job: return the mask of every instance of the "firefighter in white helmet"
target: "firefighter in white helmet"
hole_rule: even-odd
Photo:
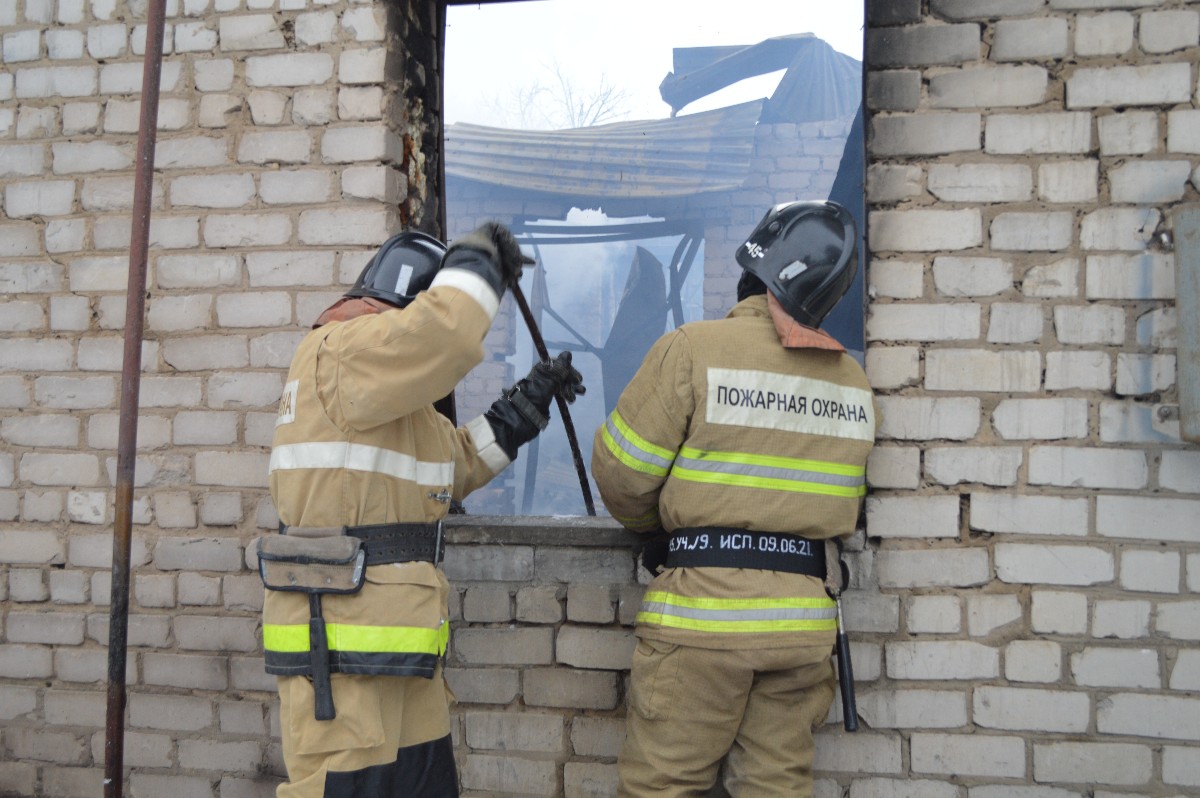
[[[269,484],[284,534],[263,536],[257,550],[266,587],[263,633],[266,669],[278,677],[281,734],[288,782],[278,787],[278,798],[447,798],[459,795],[450,734],[448,695],[440,669],[448,638],[448,582],[438,566],[444,550],[441,522],[454,501],[487,483],[517,457],[517,449],[544,429],[555,394],[569,401],[585,390],[567,352],[536,366],[485,413],[457,429],[433,408],[483,357],[482,344],[507,286],[514,285],[527,261],[509,230],[491,221],[447,248],[420,232],[402,232],[385,242],[346,295],[321,315],[294,355],[278,413],[270,462]]]
[[[734,798],[812,796],[813,727],[825,718],[834,693],[831,654],[836,628],[836,606],[826,587],[837,594],[845,581],[836,547],[827,543],[853,533],[866,487],[865,462],[874,442],[876,414],[872,392],[861,366],[818,326],[850,286],[857,268],[855,224],[847,210],[831,202],[796,202],[772,208],[736,255],[744,270],[737,303],[725,319],[688,323],[658,339],[595,438],[591,468],[603,501],[614,517],[633,532],[665,533],[664,562],[647,564],[655,574],[638,613],[625,743],[618,760],[620,798],[698,798],[707,795],[725,761],[725,787]]]

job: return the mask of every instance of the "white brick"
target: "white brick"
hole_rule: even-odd
[[[385,31],[384,10],[380,8],[369,7],[347,10],[342,17],[342,25],[347,32],[351,33],[356,41],[383,41]]]
[[[1171,299],[1175,297],[1175,259],[1171,254],[1144,252],[1137,255],[1092,255],[1087,257],[1086,278],[1086,296],[1090,299]]]
[[[218,18],[220,47],[222,51],[262,50],[271,49],[284,49],[285,45],[283,33],[279,30],[274,15],[223,15]]]
[[[1200,452],[1192,451],[1169,450],[1162,453],[1159,471],[1159,486],[1169,490],[1187,493],[1200,493]]]
[[[947,680],[980,679],[996,678],[999,674],[999,655],[997,650],[979,643],[963,641],[929,641],[925,642],[890,642],[885,645],[887,674],[894,679]]]
[[[959,502],[956,496],[904,496],[900,497],[871,497],[866,500],[867,523],[871,535],[886,538],[956,538],[959,533]]]
[[[877,560],[878,580],[881,587],[964,587],[985,584],[991,580],[991,569],[986,550],[976,548],[958,549],[903,550],[883,550],[878,553]]]
[[[1009,681],[1032,683],[1053,683],[1061,680],[1062,668],[1062,652],[1060,644],[1052,641],[1034,640],[1018,640],[1009,644],[1004,650],[1005,669],[1004,674]]]
[[[1074,487],[1133,489],[1145,487],[1148,479],[1148,470],[1144,452],[1131,450],[1042,446],[1033,448],[1030,454],[1029,479],[1030,484],[1044,484]]]
[[[315,169],[271,172],[265,172],[260,175],[260,196],[266,204],[297,204],[326,202],[330,197],[333,184],[333,176],[327,171]]]
[[[950,634],[959,632],[962,627],[962,600],[955,596],[925,596],[919,595],[907,597],[905,601],[906,628],[910,633],[923,634]]]
[[[1024,165],[982,164],[933,164],[929,169],[927,183],[930,193],[942,200],[949,202],[1017,202],[1032,198],[1032,173],[1029,167]]]
[[[206,328],[211,324],[212,296],[204,294],[192,294],[185,296],[164,296],[152,298],[149,304],[147,314],[147,325],[150,330],[161,331],[174,331]]]
[[[876,398],[883,418],[878,431],[880,439],[928,440],[937,439],[964,440],[974,437],[980,426],[980,399],[970,397],[936,399],[921,397],[897,397],[883,396]]]
[[[979,337],[981,326],[981,310],[979,305],[970,303],[934,305],[926,304],[883,304],[875,303],[870,306],[867,327],[868,340],[883,340],[890,341],[905,340],[928,341],[975,339]]]
[[[981,115],[977,113],[939,113],[927,112],[922,114],[874,117],[871,122],[872,132],[871,136],[873,152],[880,156],[894,156],[934,155],[965,151],[978,151]]]
[[[1200,786],[1200,752],[1193,747],[1180,747],[1168,746],[1163,748],[1162,775],[1163,781],[1168,784],[1190,786]]]
[[[1158,148],[1160,141],[1157,113],[1143,111],[1131,111],[1101,116],[1097,120],[1100,144],[1100,153],[1105,156],[1135,154],[1146,154],[1154,151]]]
[[[284,164],[293,163],[305,163],[309,160],[312,143],[309,133],[302,131],[273,131],[271,132],[255,132],[243,134],[237,153],[237,161],[245,163],[265,164],[278,163]]]
[[[1157,631],[1173,639],[1200,640],[1200,602],[1191,602],[1159,603],[1156,610],[1155,625]]]
[[[386,48],[372,48],[370,49],[346,50],[340,54],[338,66],[338,79],[341,84],[358,84],[381,83],[385,78],[385,72]]]
[[[867,475],[868,484],[876,488],[891,488],[914,489],[920,485],[920,451],[917,447],[875,446],[868,458]]]
[[[71,213],[73,209],[75,196],[75,182],[71,180],[45,180],[31,183],[10,183],[5,187],[4,202],[6,215],[10,218],[17,218],[37,216],[59,216]]]
[[[331,42],[335,40],[337,23],[337,15],[332,12],[325,11],[300,14],[295,19],[295,33],[297,41],[305,45],[312,46]]]
[[[159,169],[187,169],[222,166],[229,162],[228,139],[216,136],[190,136],[183,138],[161,140],[156,143],[155,166]]]
[[[40,144],[9,144],[0,146],[0,178],[41,176],[45,169],[45,146]],[[16,225],[5,225],[4,232],[15,229]]]
[[[55,67],[37,67],[16,70],[15,97],[22,99],[61,97],[79,97],[94,96],[97,92],[97,72],[94,66],[57,66]]]
[[[970,494],[970,528],[996,533],[1066,536],[1083,536],[1087,534],[1089,516],[1087,499],[1048,496],[977,493]]]
[[[968,632],[972,638],[984,638],[997,630],[1022,619],[1022,610],[1018,596],[1009,594],[998,594],[994,595],[979,595],[969,597],[967,608]]]
[[[255,196],[255,187],[253,178],[249,173],[236,174],[198,175],[176,177],[170,183],[170,200],[173,206],[189,206],[211,208],[237,208],[245,205]]]
[[[1065,344],[1120,344],[1125,342],[1125,313],[1124,308],[1102,305],[1090,306],[1055,306],[1054,311],[1054,327],[1059,342]]]
[[[1086,108],[1108,106],[1138,106],[1189,102],[1192,83],[1189,64],[1183,63],[1138,65],[1078,69],[1066,79],[1067,108]]]
[[[1080,247],[1090,250],[1106,250],[1143,251],[1150,240],[1161,218],[1159,211],[1151,208],[1103,208],[1087,214],[1083,219],[1080,236]]]
[[[874,260],[867,273],[870,295],[903,299],[915,299],[923,296],[924,266],[921,262],[886,260]]]
[[[337,98],[337,108],[338,118],[344,121],[357,120],[370,120],[379,119],[383,116],[385,95],[382,87],[375,86],[365,87],[346,87],[339,90]]]
[[[1186,690],[1195,691],[1200,690],[1200,650],[1181,650],[1178,654],[1174,665],[1171,670],[1169,685],[1171,690]]]
[[[101,61],[118,57],[124,54],[127,48],[127,31],[124,24],[113,24],[109,25],[91,25],[87,31],[87,47],[89,55],[94,59]]]
[[[269,455],[249,452],[240,453],[220,452],[198,452],[195,459],[195,476],[197,484],[237,487],[267,487],[267,467]]]
[[[913,733],[909,746],[912,772],[952,775],[956,776],[1023,777],[1026,769],[1024,741],[1017,737],[1006,737],[978,734],[935,734]]]
[[[1025,213],[999,213],[993,220],[990,227],[991,246],[993,250],[1038,251],[1057,251],[1069,248],[1073,242],[1074,216],[1070,212],[1051,212]]]
[[[1030,730],[1081,734],[1087,731],[1090,713],[1090,701],[1088,693],[1051,690],[980,686],[973,691],[973,720],[981,727],[1008,730]]]
[[[1157,689],[1161,687],[1160,667],[1158,652],[1152,649],[1133,649],[1102,647],[1088,647],[1081,652],[1072,654],[1070,660],[1071,675],[1078,686],[1143,688]]]
[[[874,346],[867,349],[865,360],[865,369],[872,386],[877,389],[893,389],[918,383],[920,366],[919,349],[915,347],[890,347]]]
[[[1132,48],[1134,39],[1134,17],[1126,12],[1121,11],[1090,15],[1079,15],[1076,20],[1075,51],[1080,56],[1115,55],[1127,52]]]
[[[1001,581],[1013,584],[1088,585],[1111,582],[1115,575],[1115,563],[1111,552],[1099,548],[1079,545],[1046,545],[1001,543],[996,545],[994,553],[996,574]]]
[[[289,365],[293,354],[305,334],[304,330],[296,332],[269,333],[252,338],[250,344],[250,365],[257,368],[273,368],[286,369]]]
[[[1014,447],[982,447],[933,448],[927,451],[925,457],[925,474],[937,484],[952,485],[963,483],[979,483],[989,485],[1014,485],[1022,462],[1022,449]]]
[[[45,36],[48,56],[53,60],[77,60],[82,59],[85,47],[85,38],[83,32],[76,30],[48,30]]]
[[[1157,593],[1178,593],[1180,589],[1181,559],[1179,552],[1167,551],[1123,550],[1121,557],[1121,585],[1125,590]]]
[[[996,430],[1002,438],[1009,440],[1031,439],[1044,440],[1087,437],[1088,431],[1088,405],[1085,399],[1005,399],[998,404],[992,420]]]
[[[875,252],[899,251],[913,252],[968,249],[983,244],[982,218],[978,209],[959,210],[916,210],[872,211],[869,218],[872,246]]]
[[[1132,161],[1108,171],[1112,201],[1116,203],[1143,204],[1157,204],[1177,201],[1183,197],[1193,166],[1187,161]]]
[[[227,94],[211,94],[200,97],[198,113],[198,121],[201,128],[223,128],[229,125],[233,114],[240,112],[243,106],[242,100],[239,96]]]
[[[991,154],[1008,154],[1013,155],[1055,153],[1086,153],[1091,147],[1091,115],[1083,112],[1058,112],[1030,114],[989,114],[985,134],[984,151]]]
[[[1195,520],[1200,509],[1200,501],[1144,496],[1102,496],[1097,496],[1096,529],[1098,534],[1107,537],[1120,537],[1151,540],[1170,540],[1195,541]]]
[[[385,127],[377,125],[364,126],[360,125],[351,127],[329,128],[323,133],[320,148],[323,163],[350,163],[364,161],[400,161],[400,144],[395,134]]]
[[[240,279],[240,265],[237,258],[231,255],[162,255],[157,259],[156,272],[158,286],[165,289],[178,288],[206,288],[237,285]]]
[[[1096,160],[1046,163],[1038,166],[1038,197],[1046,201],[1056,203],[1072,203],[1095,202],[1099,193],[1099,165]]]
[[[254,56],[246,58],[246,83],[252,87],[279,86],[306,86],[323,84],[332,77],[334,64],[331,56],[324,53],[297,53],[263,56]]]
[[[1168,152],[1193,154],[1200,153],[1200,111],[1191,109],[1171,110],[1168,114],[1168,124],[1167,147]]]
[[[194,249],[199,243],[199,218],[195,216],[168,216],[158,215],[151,219],[149,234],[149,247],[164,249]],[[124,215],[97,220],[93,229],[93,242],[96,249],[128,249],[131,240],[132,220],[130,216]]]
[[[1154,310],[1139,316],[1136,323],[1136,329],[1137,343],[1141,346],[1145,346],[1157,348],[1175,348],[1177,321],[1175,308],[1168,307]]]
[[[1030,392],[1040,389],[1041,359],[1039,352],[1027,351],[1001,351],[954,349],[927,350],[925,361],[925,385],[928,390],[938,390],[992,392]]]
[[[1061,390],[1075,388],[1106,391],[1113,385],[1111,356],[1103,352],[1089,351],[1047,352],[1045,386],[1046,390]],[[1084,437],[1083,433],[1072,437]]]
[[[0,300],[0,331],[7,332],[26,332],[45,329],[47,319],[40,303],[21,301],[6,301]]]
[[[967,702],[965,693],[945,690],[889,690],[859,693],[857,697],[857,707],[862,717],[872,729],[917,729],[956,728],[967,724]]]
[[[1143,395],[1167,390],[1175,384],[1176,362],[1174,355],[1141,355],[1129,353],[1120,353],[1117,357],[1116,380],[1116,391],[1118,395],[1127,396]]]
[[[333,94],[329,89],[304,89],[296,91],[293,96],[292,109],[293,122],[298,125],[311,126],[327,125],[333,118]]]
[[[991,305],[988,326],[988,341],[992,343],[1029,343],[1039,341],[1046,325],[1041,305],[1010,303],[995,303]]]
[[[132,175],[118,177],[89,177],[84,179],[80,197],[81,207],[85,210],[101,212],[126,211],[132,209],[134,201],[134,188]],[[164,190],[161,181],[153,181],[152,186],[151,203],[154,210],[162,210]],[[98,223],[105,221],[104,217],[94,220]],[[127,235],[125,244],[129,243]]]
[[[109,64],[101,67],[99,82],[99,94],[119,94],[138,95],[141,91],[144,71],[142,61],[138,60]],[[173,93],[179,83],[182,72],[182,62],[173,60],[163,61],[160,79],[160,90],[165,94]]]
[[[367,206],[352,206],[338,209],[305,211],[300,216],[299,239],[302,244],[325,245],[378,245],[385,241],[395,226],[391,221],[391,215],[387,209]]]
[[[41,31],[35,28],[4,33],[2,43],[4,63],[16,63],[40,60],[41,54]]]
[[[1027,297],[1070,297],[1078,295],[1079,288],[1078,283],[1079,260],[1069,258],[1045,265],[1031,267],[1026,273],[1022,281],[1022,291]]]
[[[998,294],[1013,288],[1013,268],[1010,262],[997,258],[966,258],[942,256],[934,258],[933,270],[934,283],[939,293],[948,296],[986,296]]]
[[[1139,19],[1139,38],[1142,49],[1148,53],[1166,53],[1194,46],[1200,43],[1200,14],[1194,11],[1175,10],[1145,12]]]
[[[1119,743],[1082,742],[1054,742],[1034,744],[1034,779],[1040,782],[1054,782],[1087,784],[1136,785],[1146,783],[1153,775],[1152,751],[1148,746]]]
[[[919,166],[898,164],[870,164],[867,169],[866,181],[867,185],[867,197],[873,202],[893,202],[915,197],[921,195],[923,171]]]
[[[1097,638],[1135,639],[1149,635],[1151,605],[1149,601],[1097,600],[1094,605],[1092,624],[1092,636]]]
[[[214,375],[209,379],[208,406],[218,409],[234,407],[268,407],[274,409],[282,392],[282,375],[275,373],[234,372]]]
[[[1054,17],[1041,17],[1034,19],[1002,20],[995,23],[993,44],[990,55],[996,61],[1058,59],[1068,55],[1068,24],[1066,19]]]
[[[1112,695],[1097,706],[1097,729],[1104,734],[1116,734],[1168,739],[1200,740],[1200,699],[1126,693]]]
[[[292,236],[292,222],[288,216],[281,214],[261,214],[241,213],[239,214],[210,214],[205,221],[204,239],[205,245],[211,248],[273,246],[289,243]]]

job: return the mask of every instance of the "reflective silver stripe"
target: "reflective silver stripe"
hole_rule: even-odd
[[[477,454],[494,474],[498,474],[512,462],[502,448],[496,441],[493,429],[484,416],[480,414],[464,426],[470,434],[476,446]]]
[[[646,601],[641,606],[641,612],[659,615],[664,615],[706,621],[732,621],[736,622],[798,620],[830,620],[836,618],[836,608],[773,608],[767,607],[747,609],[706,609],[685,607],[665,602]]]
[[[740,463],[723,462],[706,458],[702,459],[693,458],[680,454],[675,461],[678,467],[708,472],[734,474],[755,477],[841,486],[851,488],[857,488],[865,485],[865,476],[848,476],[805,470]]]
[[[430,288],[445,286],[457,289],[465,293],[476,301],[487,315],[489,320],[493,320],[498,310],[500,299],[487,281],[476,273],[464,269],[452,268],[446,268],[439,271],[432,282]]]
[[[343,469],[376,473],[431,486],[444,486],[453,483],[454,462],[423,462],[407,454],[374,446],[341,442],[314,442],[279,446],[272,449],[268,471],[302,469]]]
[[[615,412],[606,421],[606,428],[614,444],[622,451],[634,459],[660,470],[664,473],[671,467],[673,460],[656,455],[639,446],[627,438],[621,431],[614,418]]]

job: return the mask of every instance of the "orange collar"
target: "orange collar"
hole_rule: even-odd
[[[768,292],[767,297],[768,308],[778,336],[784,348],[791,349],[810,348],[841,352],[847,351],[843,345],[824,331],[803,325],[790,316],[772,293]]]
[[[365,315],[377,314],[387,310],[395,309],[394,305],[369,297],[342,297],[319,316],[313,325],[313,330],[328,323],[347,321]]]

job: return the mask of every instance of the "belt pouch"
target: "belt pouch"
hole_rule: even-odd
[[[332,720],[335,716],[330,679],[330,659],[326,629],[321,608],[321,594],[353,594],[362,588],[365,575],[365,553],[358,538],[341,535],[307,538],[282,535],[269,535],[258,540],[258,555],[260,576],[266,589],[308,594],[310,612],[309,629],[310,660],[314,691],[314,713],[317,720]]]

